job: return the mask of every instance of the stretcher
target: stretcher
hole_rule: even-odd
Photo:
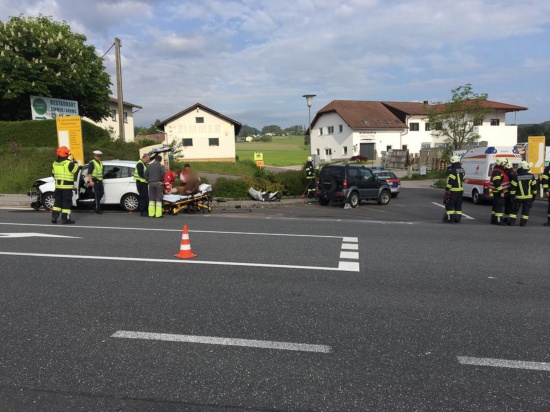
[[[191,212],[191,213],[200,211],[204,212],[211,212],[212,208],[211,206],[212,202],[212,189],[211,185],[205,184],[201,184],[199,187],[199,192],[192,195],[184,195],[172,194],[163,196],[163,213],[176,215],[181,211]]]

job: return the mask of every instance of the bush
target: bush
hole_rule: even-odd
[[[213,185],[212,189],[215,196],[217,197],[239,199],[244,199],[249,197],[248,192],[249,186],[243,180],[239,179],[233,179],[219,177]]]
[[[352,156],[350,159],[350,161],[359,163],[360,162],[364,162],[368,161],[368,160],[367,156],[358,155],[356,156]]]
[[[287,196],[298,196],[303,194],[305,189],[307,185],[307,180],[305,177],[305,173],[302,171],[289,170],[284,172],[278,173],[276,176],[276,180],[284,186],[283,194]]]

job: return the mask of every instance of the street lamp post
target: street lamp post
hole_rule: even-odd
[[[313,98],[317,95],[313,94],[306,94],[302,96],[306,99],[306,101],[308,108],[308,125],[309,135],[310,155],[311,153],[311,110],[312,102]]]

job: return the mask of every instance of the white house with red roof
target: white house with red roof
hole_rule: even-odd
[[[318,111],[311,125],[311,153],[318,155],[321,160],[328,161],[340,159],[344,160],[357,155],[365,156],[370,160],[376,159],[388,150],[408,149],[410,154],[416,154],[424,147],[434,147],[443,145],[445,139],[433,133],[428,121],[427,102],[350,101],[346,100],[334,100]],[[486,100],[482,104],[490,110],[481,124],[473,128],[481,137],[478,142],[487,142],[487,146],[514,146],[517,142],[517,125],[506,125],[505,121],[506,113],[528,110],[524,107]]]

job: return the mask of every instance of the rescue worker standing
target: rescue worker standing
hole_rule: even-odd
[[[518,213],[521,206],[521,215],[520,226],[526,226],[529,217],[529,213],[537,193],[537,181],[534,175],[529,170],[529,166],[526,161],[522,161],[516,179],[511,182],[510,194],[512,199],[518,202],[519,206],[516,213]],[[509,220],[508,225],[513,226],[517,217],[517,214],[511,214]]]
[[[491,213],[491,224],[504,225],[503,219],[504,213],[505,198],[506,194],[509,189],[510,182],[504,168],[506,161],[505,159],[497,158],[495,162],[495,165],[491,173],[490,184],[490,189],[492,190],[493,198],[493,205]]]
[[[510,214],[511,215],[517,214],[517,202],[514,200],[512,200],[512,197],[509,192],[505,197],[505,202],[504,215],[503,222],[508,223]],[[505,166],[505,171],[508,177],[510,184],[516,179],[517,173],[513,164],[508,160]]]
[[[102,214],[103,212],[101,208],[101,200],[104,196],[103,175],[103,164],[101,160],[102,156],[102,152],[98,150],[93,150],[94,159],[88,164],[88,177],[89,185],[93,188],[95,200],[94,212],[98,214]]]
[[[465,174],[463,169],[462,169],[459,156],[451,156],[451,166],[447,172],[448,176],[447,177],[446,192],[450,192],[450,198],[445,202],[446,218],[445,222],[450,223],[460,223],[462,215],[463,187],[463,183]]]
[[[148,182],[149,195],[148,214],[149,217],[153,217],[162,218],[162,206],[164,186],[165,168],[161,165],[162,157],[157,154],[154,158],[154,162],[148,166],[144,173],[144,177]]]
[[[133,178],[136,182],[136,185],[138,193],[138,208],[140,212],[140,217],[148,217],[148,208],[149,200],[148,183],[145,177],[145,171],[147,170],[147,166],[150,160],[149,154],[145,153],[137,163],[134,172]]]
[[[307,161],[305,166],[305,170],[307,182],[307,193],[308,193],[307,197],[311,199],[315,199],[315,170],[312,157],[308,155]]]
[[[52,174],[55,180],[54,201],[54,205],[52,211],[52,223],[56,223],[61,214],[61,224],[74,224],[75,222],[70,219],[70,215],[72,203],[72,198],[74,186],[74,175],[79,170],[79,166],[76,162],[69,160],[70,151],[66,146],[62,146],[57,149],[57,159],[52,166]]]
[[[544,194],[548,200],[547,217],[547,222],[543,224],[545,225],[543,226],[550,226],[550,185],[549,187],[550,181],[550,165],[545,167],[542,177],[541,181]]]

